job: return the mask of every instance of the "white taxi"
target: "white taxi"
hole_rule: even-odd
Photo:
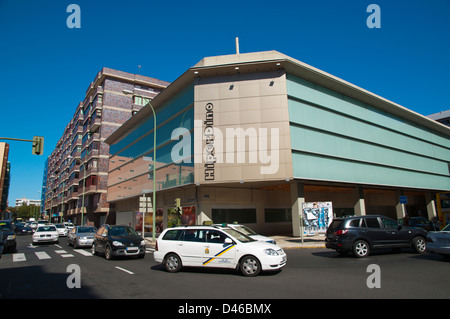
[[[258,241],[267,242],[269,243],[276,244],[276,242],[274,239],[258,234],[254,231],[248,227],[244,225],[236,223],[231,223],[233,224],[214,224],[214,226],[221,227],[227,227],[232,228]]]
[[[154,255],[155,261],[164,265],[165,269],[169,272],[178,272],[183,266],[192,267],[213,267],[238,269],[246,276],[257,276],[261,271],[270,270],[278,270],[285,266],[287,261],[287,257],[283,249],[276,245],[254,240],[250,237],[231,228],[227,227],[203,226],[180,226],[182,227],[169,228],[163,231],[157,240]]]

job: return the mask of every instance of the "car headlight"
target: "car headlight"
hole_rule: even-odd
[[[7,240],[11,240],[15,239],[15,235],[8,235]]]
[[[279,255],[277,251],[273,249],[266,249],[265,248],[264,253],[270,256],[275,256]]]
[[[114,241],[111,243],[115,246],[122,246],[124,245],[120,242],[118,241]]]
[[[142,240],[140,244],[141,246],[145,246],[146,244],[145,240]]]

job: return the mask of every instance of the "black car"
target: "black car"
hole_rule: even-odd
[[[92,247],[92,254],[95,255],[99,252],[104,253],[106,259],[111,259],[116,256],[136,256],[140,258],[144,258],[146,248],[144,239],[132,228],[128,226],[116,225],[102,225],[94,236],[94,241]]]
[[[369,215],[365,216],[358,216],[342,218],[335,218],[327,229],[326,236],[326,247],[337,251],[341,253],[353,252],[356,257],[365,257],[369,255],[372,249],[383,248],[392,248],[397,249],[407,247],[411,247],[417,252],[421,254],[426,252],[426,239],[427,231],[421,228],[412,227],[399,225],[396,221],[385,216],[377,215]]]
[[[3,252],[16,252],[16,238],[12,221],[8,220],[0,220],[0,231],[2,235],[0,239],[2,242],[1,246],[3,246]]]
[[[15,231],[16,235],[27,234],[32,234],[33,232],[31,227],[26,224],[22,222],[17,222],[19,223],[15,223]]]

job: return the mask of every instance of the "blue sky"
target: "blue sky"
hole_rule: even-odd
[[[172,82],[185,71],[206,56],[235,54],[235,37],[239,37],[241,53],[270,50],[276,50],[339,77],[421,114],[426,115],[449,109],[450,40],[450,0],[419,1],[415,0],[334,0],[258,1],[212,0],[206,1],[90,0],[0,0],[0,107],[1,115],[0,136],[29,139],[36,135],[45,136],[44,156],[31,155],[31,143],[10,142],[9,160],[12,166],[12,177],[9,198],[10,206],[20,197],[39,198],[45,160],[52,151],[80,101],[84,98],[87,87],[103,66],[138,74],[138,64],[141,74]],[[81,6],[81,29],[69,29],[65,23],[69,15],[66,10],[71,3]],[[381,10],[381,29],[369,29],[365,23],[369,15],[366,10],[370,4],[378,4]]]

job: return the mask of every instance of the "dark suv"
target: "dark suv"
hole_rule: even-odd
[[[136,256],[140,258],[144,258],[146,249],[145,242],[141,236],[132,228],[128,226],[112,225],[104,225],[95,233],[92,248],[92,254],[95,255],[99,252],[104,253],[107,260],[111,259],[115,256]]]
[[[0,220],[0,249],[10,252],[16,252],[16,238],[14,229],[13,222],[9,220]],[[3,251],[0,251],[0,257],[2,252]]]
[[[358,216],[342,218],[334,218],[327,230],[325,239],[327,248],[336,250],[340,253],[346,253],[350,251],[357,257],[365,257],[369,255],[372,249],[381,248],[393,248],[395,249],[407,247],[411,247],[417,252],[421,254],[426,252],[426,239],[427,231],[421,228],[402,226],[392,219],[385,216],[377,215],[369,215],[365,216]]]

